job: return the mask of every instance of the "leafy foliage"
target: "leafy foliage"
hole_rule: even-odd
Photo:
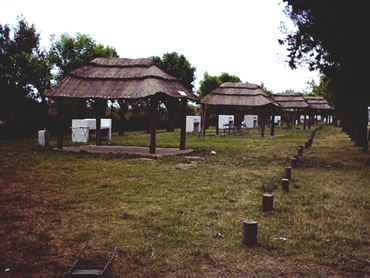
[[[202,81],[200,81],[199,95],[202,99],[203,98],[205,97],[223,83],[228,82],[241,82],[241,79],[235,75],[231,75],[227,73],[223,72],[220,76],[212,76],[207,73],[209,72],[205,72]]]
[[[2,103],[9,103],[16,101],[23,101],[25,97],[34,98],[38,98],[42,92],[49,88],[51,79],[49,63],[46,58],[46,53],[39,48],[40,36],[33,24],[29,25],[24,18],[20,18],[17,27],[12,30],[8,25],[0,26],[0,81],[2,97]]]
[[[105,46],[101,44],[97,44],[95,40],[88,35],[78,33],[76,37],[72,37],[71,35],[67,34],[63,34],[58,40],[53,42],[50,50],[48,54],[48,58],[51,64],[57,68],[57,72],[54,77],[58,82],[62,79],[71,71],[82,66],[86,65],[95,58],[100,57],[110,58],[113,57],[118,57],[117,53],[115,48],[109,46]]]
[[[290,17],[297,28],[293,31],[285,34],[286,38],[279,42],[288,46],[290,67],[295,69],[298,63],[308,63],[310,70],[318,69],[324,74],[327,81],[328,91],[332,96],[337,112],[341,119],[341,123],[352,138],[359,144],[363,145],[363,150],[367,151],[368,147],[367,130],[367,107],[370,103],[370,95],[368,94],[367,73],[364,68],[370,61],[367,39],[369,20],[366,1],[356,1],[349,3],[345,1],[299,0],[284,0],[288,5],[285,10],[286,14]]]
[[[156,65],[170,75],[176,77],[178,81],[188,89],[192,91],[194,88],[194,84],[196,67],[193,67],[184,55],[181,55],[176,52],[172,52],[170,53],[165,53],[161,58],[157,56],[150,57],[155,61]]]

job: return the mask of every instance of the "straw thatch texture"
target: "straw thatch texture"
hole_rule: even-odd
[[[298,93],[282,93],[278,94],[273,94],[273,99],[284,109],[305,109],[310,107],[309,105],[302,96]]]
[[[134,59],[112,58],[96,58],[87,65],[70,72],[59,84],[45,94],[46,96],[51,97],[82,98],[122,99],[134,99],[145,98],[160,93],[176,98],[185,98],[197,101],[198,99],[195,95],[176,80],[176,78],[169,75],[157,67],[151,59]]]
[[[252,107],[270,105],[279,106],[271,97],[268,93],[263,90],[260,86],[253,84],[237,82],[238,83],[231,82],[227,82],[222,84],[216,89],[209,94],[206,99],[201,102],[209,105],[219,105],[242,106],[248,106]]]
[[[331,110],[333,109],[323,97],[318,97],[306,96],[308,97],[304,97],[306,101],[310,106],[312,109],[321,110]]]

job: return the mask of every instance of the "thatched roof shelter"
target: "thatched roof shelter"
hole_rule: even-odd
[[[268,107],[271,111],[271,114],[274,114],[273,109],[279,106],[270,95],[259,86],[255,84],[246,83],[238,82],[227,82],[222,84],[216,89],[209,94],[206,98],[200,102],[206,106],[214,106],[218,107],[225,106],[236,106],[255,107],[259,109],[261,116],[260,118],[261,122],[261,136],[264,137],[264,118]],[[271,136],[275,135],[274,134],[274,129],[272,126],[271,132]],[[216,133],[218,133],[218,124],[216,127]]]
[[[271,97],[268,93],[264,91],[261,87],[255,84],[246,83],[238,82],[237,83],[231,82],[227,82],[222,84],[216,89],[209,94],[206,99],[202,100],[201,102],[208,105],[221,105],[240,106],[259,107],[267,105],[279,106]]]
[[[58,100],[58,116],[61,120],[62,104],[62,100],[67,98],[78,99],[112,100],[117,99],[149,99],[151,104],[151,126],[150,153],[155,153],[156,141],[155,139],[158,108],[158,101],[166,98],[177,99],[181,99],[183,104],[182,113],[185,114],[187,100],[198,101],[198,97],[179,83],[175,77],[171,76],[156,66],[152,59],[134,59],[112,58],[96,58],[87,65],[72,71],[58,84],[53,88],[46,92],[45,96],[54,98]],[[180,149],[185,149],[185,115],[182,115],[181,128]],[[58,148],[63,148],[62,135],[58,135]],[[100,119],[97,112],[96,124],[97,122],[97,134],[100,132]],[[97,145],[100,141],[98,134],[97,139]]]
[[[136,99],[149,97],[158,94],[164,94],[171,97],[180,99],[185,98],[195,101],[199,100],[194,94],[178,82],[176,78],[171,76],[156,66],[153,60],[149,59],[100,58],[96,58],[90,62],[90,64],[74,70],[67,75],[60,83],[45,94],[48,97],[82,98],[93,99]]]
[[[279,104],[282,109],[306,109],[310,107],[309,105],[301,94],[297,93],[278,93],[280,94],[275,94],[273,95],[273,99]]]
[[[319,110],[333,110],[333,109],[326,100],[322,97],[306,96],[308,97],[304,97],[304,98],[308,104],[309,104],[312,109]]]

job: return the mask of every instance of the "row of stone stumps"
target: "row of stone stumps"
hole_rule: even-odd
[[[289,167],[286,167],[284,171],[283,177],[281,181],[281,187],[282,191],[288,193],[289,191],[289,184],[291,180],[292,174],[292,169],[297,167],[298,162],[300,157],[304,156],[303,155],[304,148],[307,149],[311,148],[313,141],[315,135],[317,130],[322,129],[322,125],[320,127],[313,130],[312,133],[307,142],[305,142],[304,147],[302,145],[298,146],[296,155],[289,159]],[[251,220],[246,220],[243,224],[243,242],[246,246],[250,247],[254,246],[257,242],[258,222]],[[267,212],[273,210],[274,195],[265,193],[267,194],[263,194],[262,201],[262,211]]]

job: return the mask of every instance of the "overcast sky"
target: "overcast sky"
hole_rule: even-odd
[[[307,88],[307,81],[313,79],[318,83],[318,73],[309,71],[306,66],[292,71],[288,66],[285,47],[279,45],[277,40],[284,37],[279,30],[279,24],[283,21],[291,27],[291,22],[283,13],[284,4],[279,4],[280,0],[230,0],[226,1],[212,0],[123,0],[119,1],[109,0],[73,0],[56,1],[30,0],[0,0],[0,24],[16,25],[18,15],[23,15],[28,23],[35,24],[37,31],[41,33],[42,46],[49,50],[50,44],[50,35],[54,33],[57,39],[63,32],[75,36],[77,32],[89,35],[99,43],[116,48],[119,56],[123,58],[143,58],[153,56],[161,56],[165,53],[174,51],[185,56],[193,66],[197,67],[195,87],[199,88],[199,82],[206,71],[211,75],[218,75],[225,72],[239,76],[242,81],[259,84],[263,82],[268,89],[276,93],[290,89],[301,91]]]

